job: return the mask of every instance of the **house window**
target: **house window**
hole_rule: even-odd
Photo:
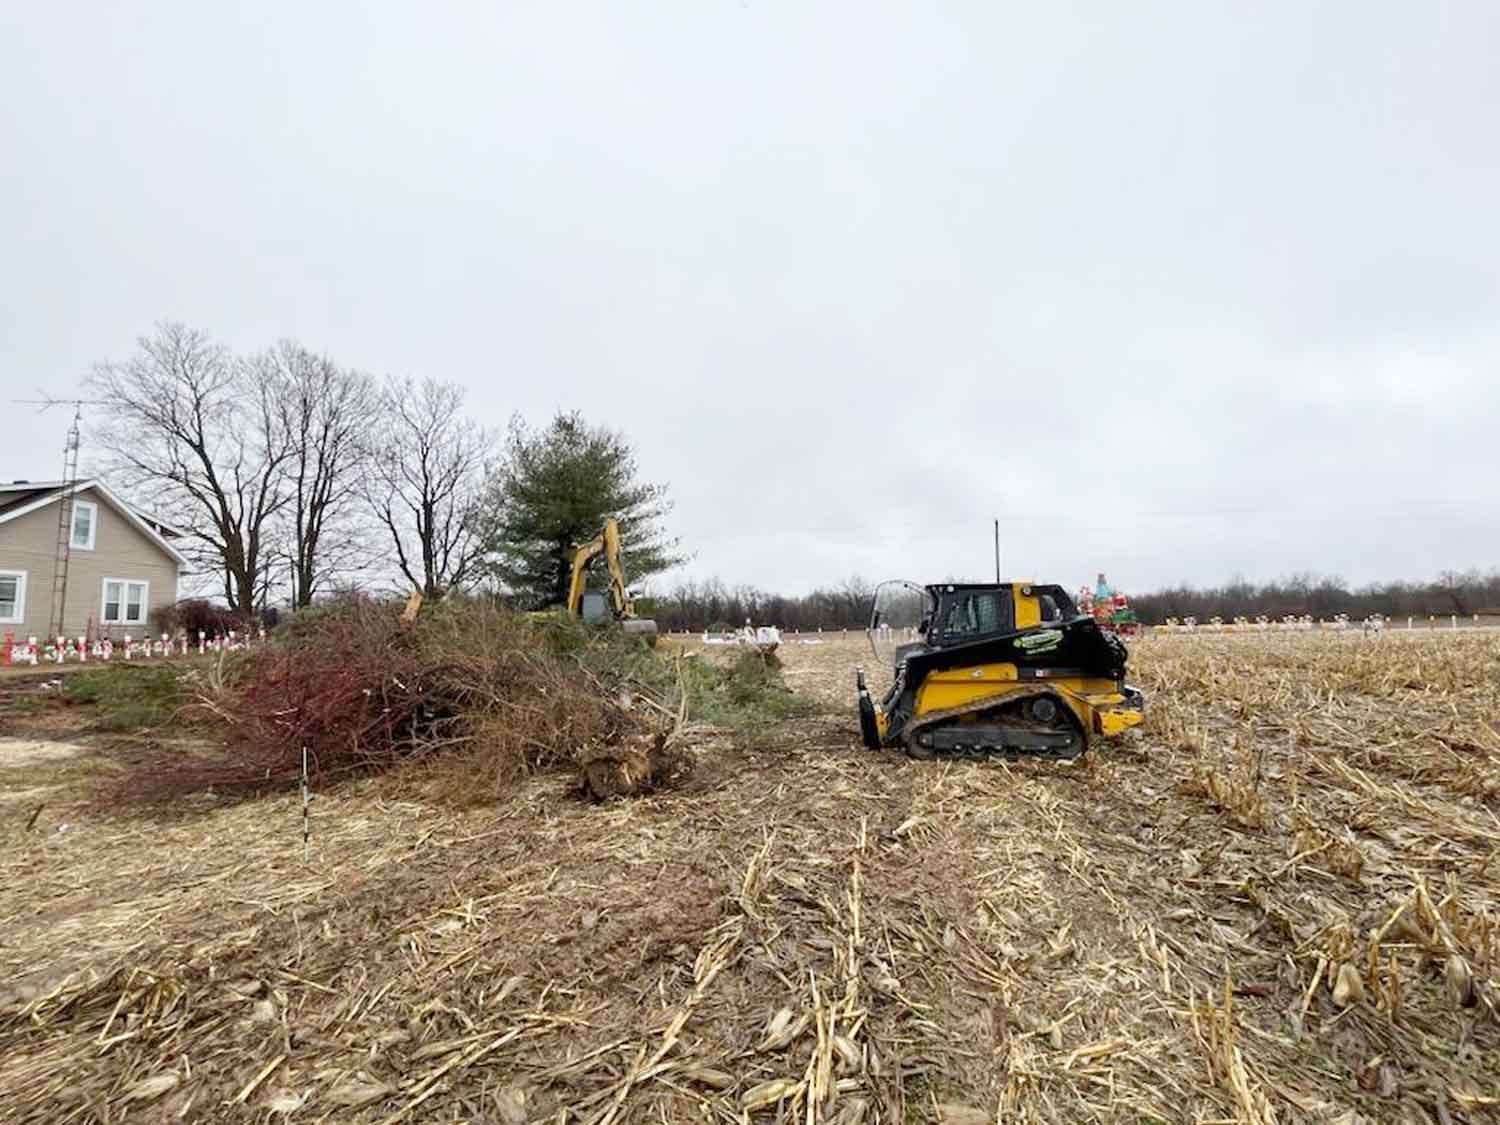
[[[71,545],[72,549],[94,550],[95,538],[97,519],[97,506],[94,502],[74,501],[72,520]]]
[[[143,624],[146,618],[148,583],[121,579],[105,578],[103,590],[103,610],[100,620],[105,624]]]
[[[25,594],[27,571],[0,571],[0,623],[17,624],[23,622],[25,610]]]

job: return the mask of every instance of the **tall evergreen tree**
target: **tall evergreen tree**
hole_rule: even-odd
[[[627,580],[632,582],[666,570],[684,560],[676,552],[678,540],[667,537],[660,523],[670,506],[665,485],[640,482],[634,449],[623,434],[604,427],[591,427],[578,412],[558,413],[544,430],[531,430],[520,417],[512,418],[504,457],[491,482],[489,499],[493,517],[487,543],[492,573],[523,602],[538,607],[565,602],[574,551],[598,533],[607,515],[619,519]]]

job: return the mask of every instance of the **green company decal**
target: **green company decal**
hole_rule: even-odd
[[[1046,630],[1028,634],[1017,637],[1014,644],[1028,654],[1035,654],[1047,652],[1057,648],[1061,641],[1063,636],[1062,632],[1057,630]]]

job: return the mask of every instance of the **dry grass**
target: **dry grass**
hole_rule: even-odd
[[[397,775],[359,782],[315,801],[312,861],[301,862],[300,805],[292,794],[155,823],[111,821],[54,801],[30,832],[8,814],[0,827],[0,1116],[6,1120],[653,1121],[1483,1121],[1500,1106],[1500,929],[1496,635],[1448,637],[1174,637],[1140,642],[1133,663],[1151,712],[1139,738],[1076,763],[917,763],[857,749],[849,688],[859,643],[783,647],[788,683],[837,709],[745,746],[701,727],[686,741],[699,766],[687,788],[625,804],[584,805],[553,774],[526,779],[505,803],[464,812],[411,799],[422,788]]]

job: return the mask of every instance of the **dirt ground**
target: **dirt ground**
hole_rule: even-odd
[[[783,647],[787,683],[825,708],[747,740],[700,728],[689,741],[698,766],[686,788],[627,803],[585,804],[555,775],[533,777],[498,806],[460,812],[415,800],[409,778],[369,779],[314,798],[307,860],[296,793],[236,804],[205,795],[171,813],[100,812],[87,803],[93,782],[196,745],[90,732],[76,710],[38,709],[0,719],[0,1120],[37,1122],[219,1120],[520,1122],[859,1121],[1487,1121],[1500,1114],[1500,863],[1500,636],[1166,636],[1133,646],[1132,676],[1149,698],[1146,728],[1077,762],[917,762],[857,748],[851,669],[871,659],[862,639]]]

